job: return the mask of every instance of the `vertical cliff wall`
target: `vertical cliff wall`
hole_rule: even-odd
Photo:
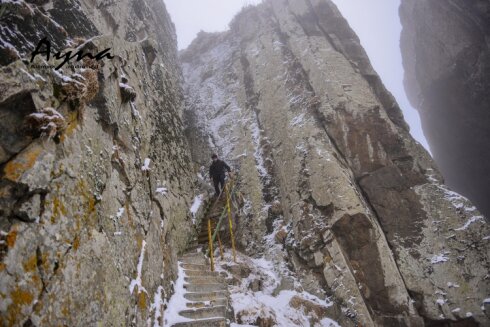
[[[405,71],[405,88],[412,104],[420,113],[423,129],[435,158],[449,185],[471,199],[486,216],[490,215],[490,178],[488,172],[490,156],[489,144],[490,140],[490,113],[488,109],[490,101],[490,51],[489,47],[490,27],[490,4],[486,1],[424,1],[402,0],[400,10],[400,16],[403,27],[401,38],[401,46]]]
[[[180,55],[185,79],[187,133],[193,147],[193,154],[197,161],[205,162],[212,151],[217,151],[237,168],[240,186],[245,198],[244,214],[238,225],[240,247],[250,254],[262,253],[273,242],[280,244],[288,253],[277,260],[299,275],[304,288],[311,293],[332,296],[342,309],[342,315],[364,326],[413,326],[461,323],[475,325],[488,323],[484,302],[488,295],[488,229],[483,218],[467,200],[447,188],[429,155],[410,135],[399,108],[374,71],[356,36],[331,2],[316,0],[269,0],[256,7],[246,7],[232,22],[230,31],[216,34],[203,33]]]
[[[184,247],[190,228],[189,204],[192,199],[190,157],[181,122],[182,106],[181,75],[177,60],[175,30],[161,0],[133,1],[18,1],[2,2],[0,41],[0,178],[0,326],[139,326],[162,323],[164,299],[171,294],[175,253]],[[44,36],[51,42],[51,51],[83,50],[94,54],[109,48],[114,59],[72,61],[58,70],[39,66],[56,65],[62,62],[39,54],[30,64],[30,54]]]

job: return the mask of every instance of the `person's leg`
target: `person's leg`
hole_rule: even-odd
[[[219,187],[220,179],[218,178],[213,178],[213,180],[215,191],[215,196],[217,197],[220,193],[220,185]]]
[[[220,189],[222,193],[224,191],[225,181],[225,176],[220,176]]]

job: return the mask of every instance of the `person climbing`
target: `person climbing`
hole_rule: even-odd
[[[228,171],[229,175],[231,174],[231,169],[222,159],[221,161],[218,157],[216,153],[211,156],[212,160],[209,170],[209,174],[210,178],[213,182],[215,190],[215,197],[218,197],[221,193],[222,189],[224,188],[225,182],[225,170]]]

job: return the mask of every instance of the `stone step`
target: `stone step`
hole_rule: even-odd
[[[210,277],[215,276],[219,276],[219,273],[215,271],[214,272],[210,271],[210,268],[207,268],[209,269],[205,271],[199,270],[185,270],[185,272],[186,276],[193,277],[191,276],[203,277],[208,276]]]
[[[208,283],[226,283],[226,282],[223,277],[216,275],[218,276],[206,276],[197,275],[193,276],[185,277],[184,280],[187,283],[199,283],[203,284]]]
[[[226,306],[227,304],[227,299],[223,298],[218,298],[218,299],[202,301],[195,302],[191,302],[187,303],[187,307],[190,308],[200,308],[216,306],[222,306],[222,305]]]
[[[201,252],[195,251],[189,252],[191,251],[187,251],[187,252],[181,255],[180,258],[197,258],[201,257],[204,258],[204,254]]]
[[[198,239],[198,243],[202,243],[201,244],[205,242],[209,242],[209,239],[207,234],[204,236],[199,236]]]
[[[182,263],[182,268],[185,270],[195,270],[210,271],[210,266],[209,266],[206,264],[198,264]]]
[[[197,237],[193,242],[193,244],[188,246],[186,252],[197,252],[197,251],[200,247],[202,250],[202,245],[198,243]]]
[[[204,308],[194,309],[183,310],[179,312],[179,316],[180,315],[184,317],[193,319],[214,318],[222,318],[226,317],[226,306],[221,305],[223,306],[208,307]]]
[[[227,289],[227,285],[223,283],[191,283],[189,284],[184,284],[184,288],[185,288],[187,292],[209,292],[216,291],[225,290]]]
[[[199,243],[199,239],[205,238],[208,239],[208,235],[207,231],[204,233],[202,233],[196,236],[198,237],[196,239]]]
[[[205,258],[203,254],[198,255],[194,256],[184,256],[180,258],[178,260],[184,264],[189,264],[206,265],[208,264],[208,260]]]
[[[212,292],[201,292],[185,293],[184,296],[187,300],[194,301],[210,301],[220,299],[226,299],[227,297],[227,292],[225,291],[216,291]]]
[[[196,320],[188,322],[183,322],[171,325],[174,327],[225,327],[226,325],[226,319],[222,318],[214,318],[210,319],[204,319]]]
[[[203,231],[197,235],[197,238],[204,237],[208,238],[208,233],[207,229],[204,231]],[[220,227],[220,232],[224,232],[226,230],[224,226],[223,227],[223,223]],[[213,226],[212,233],[213,235],[215,230],[215,229]]]

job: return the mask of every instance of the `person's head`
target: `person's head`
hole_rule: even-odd
[[[215,154],[211,154],[213,155],[211,157],[213,161],[219,160],[218,159],[218,158],[217,154],[213,153]]]

